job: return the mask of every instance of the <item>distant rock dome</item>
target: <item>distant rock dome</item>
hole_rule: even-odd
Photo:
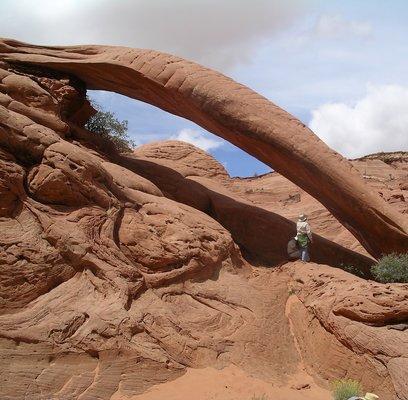
[[[199,176],[203,177],[224,179],[229,177],[228,173],[222,164],[206,152],[195,146],[186,142],[174,140],[168,140],[149,143],[138,147],[134,150],[134,154],[139,157],[145,159],[152,159],[162,164],[171,166],[184,176]]]

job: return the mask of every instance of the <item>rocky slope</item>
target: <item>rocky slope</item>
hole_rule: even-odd
[[[322,394],[330,379],[347,376],[361,380],[367,390],[375,391],[386,399],[408,399],[407,373],[408,345],[405,332],[408,318],[408,285],[383,285],[361,279],[325,264],[354,263],[367,270],[373,259],[333,241],[339,236],[321,231],[313,251],[315,264],[286,263],[285,243],[294,231],[294,223],[280,211],[269,209],[270,204],[259,204],[208,155],[190,146],[173,142],[144,146],[128,156],[104,151],[106,144],[82,128],[83,123],[92,111],[85,98],[86,85],[77,77],[42,68],[22,66],[3,62],[0,67],[0,248],[0,397],[6,399],[125,399],[138,398],[156,385],[180,378],[188,368],[238,368],[240,374],[274,387],[287,387],[287,396],[310,398],[309,390]],[[405,215],[394,205],[380,200],[402,220]],[[306,386],[292,383],[300,376],[308,381]]]

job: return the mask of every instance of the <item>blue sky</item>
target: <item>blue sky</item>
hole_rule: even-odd
[[[40,44],[73,44],[88,43],[121,45],[162,50],[194,60],[216,69],[259,92],[306,123],[329,145],[347,157],[354,157],[378,151],[408,150],[408,2],[400,0],[381,1],[377,0],[338,1],[296,0],[277,1],[263,0],[128,0],[118,1],[98,0],[66,0],[60,1],[38,0],[34,9],[28,0],[13,1],[3,0],[0,18],[0,35]],[[137,143],[173,138],[190,141],[207,150],[226,166],[231,175],[245,176],[267,172],[269,168],[238,149],[190,122],[168,114],[151,106],[111,93],[93,92],[89,95],[106,109],[115,112],[119,118],[128,120],[130,133]]]

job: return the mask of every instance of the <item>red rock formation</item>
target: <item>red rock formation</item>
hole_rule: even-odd
[[[271,215],[266,209],[253,211],[251,202],[231,192],[233,187],[221,168],[200,151],[196,158],[190,146],[175,150],[180,159],[175,162],[166,145],[160,153],[167,159],[161,161],[153,147],[142,155],[112,157],[98,150],[98,140],[80,127],[74,127],[72,121],[91,112],[81,81],[46,70],[36,70],[0,64],[0,353],[0,397],[6,399],[105,399],[130,398],[159,383],[173,380],[185,372],[186,368],[235,366],[246,373],[270,383],[293,386],[292,378],[308,371],[320,385],[327,386],[327,379],[349,376],[361,379],[367,390],[378,391],[385,400],[408,399],[406,363],[407,355],[405,332],[408,306],[405,299],[406,285],[380,285],[323,265],[292,263],[276,269],[254,268],[244,259],[233,238],[254,252],[257,230],[244,231],[239,218]],[[289,220],[274,214],[268,226],[262,227],[260,217],[251,229],[260,228],[265,236],[271,226],[293,228]],[[149,165],[168,173],[153,182],[146,178]],[[334,257],[350,253],[332,243],[327,244]],[[178,191],[171,188],[171,182],[179,184]],[[201,167],[210,164],[210,174]],[[277,255],[272,245],[271,258]]]
[[[223,167],[211,157],[193,146],[182,142],[165,141],[141,146],[134,150],[134,155],[123,155],[117,159],[123,165],[153,182],[169,197],[179,202],[185,203],[206,213],[223,225],[232,235],[235,242],[239,244],[246,257],[254,262],[274,266],[287,261],[286,244],[296,233],[295,223],[279,215],[280,211],[276,209],[272,212],[256,205],[245,199],[246,192],[234,193],[230,190],[233,181],[223,173]],[[373,263],[372,259],[331,242],[316,233],[312,247],[312,261],[335,266],[346,265],[354,265],[369,275],[369,266]],[[199,166],[205,160],[208,170]],[[188,161],[195,167],[186,167]],[[171,147],[172,152],[165,151]]]
[[[49,47],[36,46],[5,39],[0,42],[0,60],[51,67],[56,70],[72,73],[86,82],[89,88],[111,90],[152,104],[172,113],[192,120],[212,132],[235,144],[272,167],[319,200],[348,229],[354,234],[367,251],[375,257],[394,251],[405,251],[408,247],[408,220],[398,214],[364,184],[351,164],[328,147],[303,124],[260,95],[216,72],[176,57],[155,51],[103,46]]]
[[[250,320],[257,321],[241,302],[239,287],[247,281],[243,278],[245,264],[227,231],[204,213],[166,198],[154,184],[124,168],[112,163],[101,154],[88,149],[74,140],[71,131],[53,131],[48,125],[58,119],[63,127],[61,100],[57,102],[51,91],[20,71],[4,66],[0,74],[8,85],[1,85],[0,126],[1,161],[0,190],[0,226],[2,234],[0,238],[0,350],[1,398],[69,398],[109,398],[121,386],[123,393],[140,393],[153,384],[180,375],[185,365],[223,362],[223,353],[229,354],[230,343],[237,344],[234,358],[240,357],[239,349],[252,333],[239,325],[245,313]],[[260,296],[252,288],[257,314],[262,315]],[[204,279],[222,274],[216,285],[199,283]],[[14,111],[14,95],[28,107]],[[223,338],[237,331],[239,339],[231,341]],[[196,310],[182,317],[179,311]],[[70,88],[79,95],[74,83],[69,82]],[[286,301],[282,290],[281,301]],[[41,114],[41,123],[35,121]],[[210,332],[203,326],[211,326]]]
[[[145,159],[154,161],[164,166],[174,169],[184,177],[204,177],[223,181],[230,178],[223,165],[210,156],[204,151],[188,143],[174,140],[166,140],[168,141],[152,142],[136,148],[134,152],[138,159]]]
[[[357,241],[329,212],[323,205],[304,191],[276,172],[252,178],[235,178],[224,182],[224,186],[234,193],[246,199],[256,206],[278,214],[295,222],[300,213],[307,213],[314,232],[347,248],[368,255]],[[373,156],[369,159],[351,161],[353,165],[360,173],[362,177],[373,191],[377,192],[395,209],[404,214],[408,214],[408,190],[404,189],[408,182],[408,175],[407,171],[408,159],[394,164],[388,164]]]
[[[391,393],[395,392],[397,399],[408,399],[408,344],[406,340],[408,325],[408,301],[406,296],[408,284],[378,284],[359,279],[340,270],[323,267],[317,268],[311,264],[294,263],[285,269],[292,277],[291,288],[295,294],[288,299],[287,314],[291,322],[292,331],[300,348],[307,370],[327,379],[332,379],[339,375],[339,369],[343,368],[343,375],[357,379],[366,387],[384,398],[392,398]]]

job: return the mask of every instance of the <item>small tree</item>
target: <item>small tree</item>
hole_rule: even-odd
[[[113,144],[114,148],[119,152],[131,152],[134,147],[136,146],[133,140],[128,135],[128,120],[119,121],[114,113],[105,111],[96,103],[92,103],[92,105],[97,111],[97,113],[89,119],[85,125],[86,129],[100,136],[109,142]]]
[[[378,263],[371,267],[371,271],[375,279],[380,282],[385,283],[408,283],[408,253],[403,254],[391,253],[393,254],[386,255],[379,259]]]

